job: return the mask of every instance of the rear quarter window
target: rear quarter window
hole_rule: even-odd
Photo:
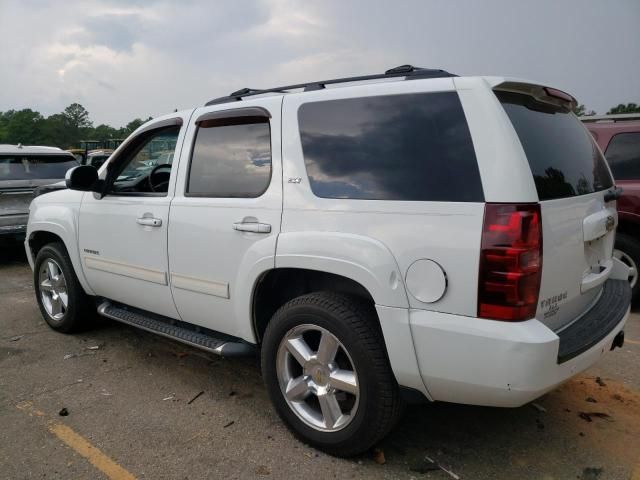
[[[636,180],[640,179],[640,132],[631,132],[627,133],[619,133],[612,137],[606,150],[605,155],[615,178],[621,180]]]
[[[602,155],[596,146],[594,139],[574,114],[568,110],[539,102],[530,96],[516,93],[498,91],[496,94],[515,129],[524,150],[533,175],[539,199],[548,200],[582,195],[610,188],[613,184],[612,178]]]
[[[299,108],[298,117],[304,159],[312,191],[317,197],[381,200],[482,202],[484,198],[474,148],[460,101],[456,92],[436,92],[344,99],[306,103]]]

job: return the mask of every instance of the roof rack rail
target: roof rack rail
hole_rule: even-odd
[[[311,91],[324,89],[326,85],[364,81],[398,77],[404,77],[408,80],[415,79],[456,77],[457,75],[438,69],[430,69],[415,67],[411,65],[403,65],[387,70],[382,74],[377,74],[361,76],[349,77],[304,83],[265,89],[260,89],[244,88],[236,91],[227,96],[216,98],[207,102],[205,106],[220,104],[236,101],[241,101],[243,98],[258,95],[269,93],[290,93],[291,90],[298,90]]]
[[[599,115],[581,116],[580,120],[587,123],[615,123],[625,121],[640,120],[640,113],[630,113],[626,114],[617,114]]]

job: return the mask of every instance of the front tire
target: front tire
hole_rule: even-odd
[[[280,308],[267,326],[262,347],[262,372],[271,399],[278,414],[293,433],[304,441],[328,453],[339,456],[352,456],[363,452],[372,447],[390,431],[399,417],[402,405],[397,385],[388,361],[384,342],[373,306],[356,298],[327,292],[318,292],[295,298]]]
[[[87,324],[89,319],[95,316],[95,309],[89,296],[85,293],[77,278],[65,247],[62,243],[57,242],[48,244],[41,248],[36,257],[34,265],[34,283],[36,296],[42,316],[51,328],[60,332],[69,333],[79,330]]]

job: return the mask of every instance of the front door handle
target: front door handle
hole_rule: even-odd
[[[237,222],[233,224],[233,229],[239,231],[245,232],[262,233],[271,233],[271,226],[272,225],[258,222]]]
[[[155,227],[160,227],[162,224],[162,219],[153,217],[148,217],[144,216],[142,217],[136,219],[138,220],[136,220],[139,225]]]

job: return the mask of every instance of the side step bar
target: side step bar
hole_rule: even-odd
[[[109,301],[105,301],[98,306],[98,314],[110,319],[148,331],[215,354],[228,357],[250,355],[255,353],[254,346],[237,338],[228,336],[205,329],[194,330],[186,327],[186,323],[170,319],[121,305],[115,304]]]

